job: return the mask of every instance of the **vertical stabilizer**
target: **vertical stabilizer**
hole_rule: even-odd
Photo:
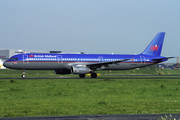
[[[165,35],[165,32],[161,32],[159,33],[158,33],[147,47],[141,54],[151,55],[160,56],[161,54],[161,52],[162,48]]]

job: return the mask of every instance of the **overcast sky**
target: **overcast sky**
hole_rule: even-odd
[[[1,49],[16,49],[42,51],[58,50],[66,52],[77,52],[81,51],[87,53],[94,53],[92,54],[100,53],[107,54],[111,53],[118,54],[139,54],[145,49],[158,32],[166,32],[165,39],[161,55],[166,56],[180,56],[180,0],[13,0],[0,0],[0,43]],[[171,61],[176,62],[176,58]]]

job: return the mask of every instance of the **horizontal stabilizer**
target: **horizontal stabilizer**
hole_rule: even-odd
[[[165,58],[161,58],[153,59],[154,62],[163,62],[164,59],[166,61],[168,59],[174,58],[176,57],[163,57]]]

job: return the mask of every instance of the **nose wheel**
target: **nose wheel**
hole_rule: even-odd
[[[23,74],[20,76],[23,78],[25,78],[25,70],[23,70]]]

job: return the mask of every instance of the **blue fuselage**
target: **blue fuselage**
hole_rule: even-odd
[[[79,74],[80,78],[84,78],[86,73],[91,73],[92,78],[97,78],[97,74],[93,71],[100,70],[125,70],[143,67],[162,62],[166,61],[173,57],[164,57],[160,56],[163,44],[165,33],[163,32],[159,32],[154,38],[142,53],[137,55],[109,54],[51,54],[53,53],[42,54],[30,53],[26,54],[21,54],[13,56],[3,64],[5,67],[13,69],[30,70],[55,70],[56,75],[57,74]],[[25,77],[25,73],[23,73],[22,77],[24,78]]]
[[[46,53],[48,54],[22,54],[16,55],[12,57],[4,63],[5,66],[12,69],[19,69],[24,70],[22,69],[29,70],[50,70],[67,69],[71,69],[71,66],[74,66],[79,64],[83,65],[87,65],[98,63],[103,63],[107,62],[116,61],[127,59],[129,59],[129,60],[121,62],[114,64],[112,64],[95,69],[98,70],[124,70],[138,68],[154,64],[165,61],[168,59],[164,59],[160,61],[155,61],[152,59],[164,58],[162,57],[158,57],[140,54],[138,55],[132,55],[112,54],[50,54]]]

